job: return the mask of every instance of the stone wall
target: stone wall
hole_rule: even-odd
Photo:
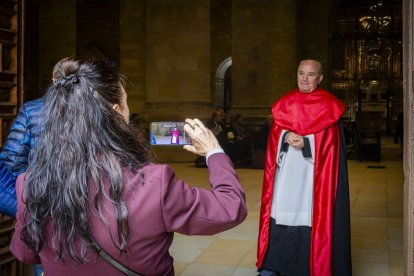
[[[296,0],[271,1],[267,0],[240,0],[233,1],[232,14],[232,55],[233,59],[232,72],[232,108],[246,117],[264,117],[268,113],[273,102],[295,85],[295,76],[297,55],[296,46]]]
[[[405,179],[404,184],[404,238],[404,247],[403,251],[404,265],[404,275],[414,275],[414,162],[413,158],[414,146],[414,109],[414,96],[413,92],[414,84],[414,34],[414,5],[413,1],[407,0],[403,0],[403,45],[408,46],[403,48],[404,62],[403,66],[404,78],[404,151],[403,155],[404,161],[403,167]]]
[[[120,50],[120,0],[77,0],[76,25],[77,23],[76,36],[76,53],[81,56],[107,57],[115,60],[119,60]]]
[[[317,59],[321,62],[324,68],[324,79],[321,86],[327,89],[329,89],[331,85],[330,76],[331,67],[330,62],[330,56],[332,55],[330,47],[330,40],[332,37],[333,31],[334,19],[341,0],[333,0],[329,1],[319,0],[315,0],[311,1],[307,0],[298,0],[298,10],[297,14],[298,22],[298,61],[309,58]]]
[[[38,33],[39,37],[38,42],[38,57],[38,71],[33,73],[38,73],[39,77],[39,85],[36,87],[30,87],[26,89],[27,93],[31,90],[38,90],[39,88],[44,91],[46,85],[50,83],[53,67],[58,61],[64,57],[74,55],[76,52],[76,0],[69,0],[65,1],[39,1]]]
[[[296,86],[296,70],[299,59],[312,57],[320,60],[328,72],[330,28],[334,9],[339,1],[307,0],[170,0],[70,0],[66,1],[50,0],[38,0],[39,14],[39,58],[39,83],[48,82],[52,67],[62,57],[74,54],[85,54],[103,55],[119,59],[122,71],[130,82],[127,88],[130,111],[137,114],[140,121],[147,127],[151,121],[181,121],[188,117],[197,117],[206,121],[211,115],[215,106],[223,102],[223,91],[217,91],[217,70],[221,63],[230,57],[232,62],[230,79],[220,80],[231,87],[231,99],[228,105],[232,111],[242,114],[242,122],[251,128],[261,125],[275,100]],[[324,86],[329,87],[329,75],[325,74]]]
[[[121,70],[126,76],[129,82],[127,85],[126,89],[128,93],[128,102],[131,113],[136,113],[140,115],[144,107],[146,92],[146,36],[146,1],[126,0],[122,0],[120,7],[120,60]]]
[[[296,67],[299,59],[311,57],[321,60],[328,73],[330,26],[335,0],[326,3],[322,0],[286,0],[277,1],[265,0],[241,0],[233,1],[211,0],[149,0],[61,1],[39,1],[39,82],[49,79],[51,68],[61,57],[84,52],[95,40],[97,50],[108,56],[119,58],[122,71],[132,83],[127,88],[131,112],[149,121],[157,119],[168,120],[180,120],[188,116],[205,118],[209,117],[220,95],[216,95],[216,74],[218,66],[227,58],[231,57],[231,109],[242,114],[245,119],[264,118],[274,101],[296,85]],[[324,86],[329,87],[329,75],[325,74]]]
[[[232,52],[232,1],[215,0],[211,0],[211,10],[210,14],[211,18],[211,83],[210,87],[211,91],[211,97],[214,106],[223,106],[224,100],[224,95],[220,89],[220,93],[216,94],[217,82],[224,81],[217,76],[217,71],[221,63],[223,63],[226,59],[231,58]]]
[[[170,120],[181,120],[186,117],[203,116],[209,109],[211,105],[210,84],[210,0],[189,1],[185,0],[147,0],[147,50],[146,54],[147,70],[147,77],[146,100],[143,115],[153,119]]]

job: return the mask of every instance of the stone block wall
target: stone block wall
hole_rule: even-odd
[[[210,0],[189,1],[183,0],[172,0],[168,1],[156,0],[147,0],[147,50],[146,54],[147,70],[146,102],[144,109],[145,116],[174,120],[184,118],[188,116],[192,117],[206,109],[211,104],[210,89]]]
[[[296,86],[296,71],[299,60],[311,57],[321,60],[328,72],[330,25],[338,0],[325,1],[321,0],[177,0],[86,0],[48,1],[38,0],[39,84],[49,81],[53,65],[62,57],[74,54],[86,53],[90,50],[112,57],[119,58],[122,71],[131,82],[127,87],[129,105],[131,113],[136,113],[145,126],[152,121],[181,121],[188,117],[197,117],[205,121],[209,119],[221,96],[216,90],[216,75],[219,65],[228,58],[232,60],[230,81],[231,93],[230,110],[242,114],[242,122],[253,127],[262,124],[274,101]],[[324,87],[330,86],[325,74]],[[228,84],[227,80],[220,80]]]
[[[26,88],[27,93],[32,89],[39,89],[44,90],[51,79],[53,66],[64,57],[70,56],[76,54],[76,0],[68,0],[66,1],[39,1],[38,32],[38,56],[39,54],[38,63],[38,71],[32,73],[38,73],[39,77],[39,83],[38,87]]]
[[[120,58],[121,72],[125,74],[128,79],[128,83],[126,88],[128,95],[128,102],[131,113],[136,113],[140,115],[144,107],[146,95],[146,46],[146,1],[126,0],[122,0],[120,7]]]
[[[312,1],[306,0],[298,0],[298,47],[298,60],[309,58],[317,59],[321,62],[324,68],[324,80],[320,85],[328,90],[331,85],[330,76],[331,66],[329,60],[330,60],[331,50],[329,44],[333,31],[333,24],[335,16],[339,7],[339,0],[323,1],[325,0],[316,0]]]
[[[51,68],[61,57],[84,51],[90,35],[95,35],[99,50],[112,57],[119,57],[122,71],[132,83],[127,88],[131,112],[149,119],[180,119],[188,116],[209,118],[216,101],[216,72],[219,65],[228,57],[232,57],[231,76],[231,109],[243,114],[245,118],[263,117],[268,113],[273,102],[296,85],[296,67],[299,59],[311,57],[320,59],[328,72],[330,24],[336,0],[329,1],[287,0],[276,1],[266,0],[242,0],[232,1],[210,0],[123,0],[87,1],[83,0],[55,1],[39,1],[39,81],[49,80]],[[328,86],[328,75],[325,75],[324,87]],[[95,10],[99,15],[87,15]]]
[[[210,13],[211,19],[211,84],[210,88],[211,90],[211,97],[214,106],[218,106],[222,105],[224,101],[224,97],[223,93],[215,95],[218,82],[223,81],[217,74],[218,67],[227,59],[232,56],[232,1],[215,0],[211,0],[211,9]]]
[[[296,46],[296,0],[271,1],[265,0],[241,0],[233,1],[232,12],[232,55],[233,59],[232,72],[232,108],[248,117],[264,116],[268,113],[273,102],[295,85],[295,77],[297,53]]]
[[[120,0],[77,0],[76,23],[77,27],[76,32],[76,53],[81,56],[107,57],[115,60],[119,60],[120,34]]]

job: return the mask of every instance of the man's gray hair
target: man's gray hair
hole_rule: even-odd
[[[316,63],[317,65],[318,70],[317,71],[318,74],[321,75],[323,74],[323,68],[321,62],[317,61],[319,60],[309,59],[305,59],[300,62],[298,68],[301,64],[302,66],[302,63],[310,61]]]

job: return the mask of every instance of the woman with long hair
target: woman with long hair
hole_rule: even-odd
[[[37,143],[27,172],[18,177],[16,188],[18,202],[15,232],[10,249],[18,259],[27,263],[42,263],[46,275],[120,275],[121,271],[99,255],[102,250],[126,268],[143,275],[174,275],[173,260],[168,251],[173,239],[173,232],[185,234],[214,234],[231,228],[242,222],[247,214],[244,193],[230,160],[223,152],[213,134],[197,119],[187,119],[184,128],[194,143],[183,148],[206,157],[209,168],[211,191],[193,188],[175,177],[174,171],[167,165],[153,163],[151,159],[151,148],[145,138],[136,136],[136,132],[128,124],[129,112],[125,87],[125,80],[114,63],[103,60],[86,60],[73,57],[63,59],[54,66],[53,81],[46,92],[43,116],[44,129]]]

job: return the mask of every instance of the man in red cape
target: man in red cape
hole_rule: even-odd
[[[258,258],[257,265],[260,275],[325,276],[352,275],[350,247],[350,220],[349,195],[344,132],[340,119],[345,108],[344,104],[327,91],[318,86],[323,77],[321,64],[315,60],[303,60],[299,65],[297,75],[298,88],[286,94],[272,106],[274,121],[269,135],[264,174],[258,244]]]

